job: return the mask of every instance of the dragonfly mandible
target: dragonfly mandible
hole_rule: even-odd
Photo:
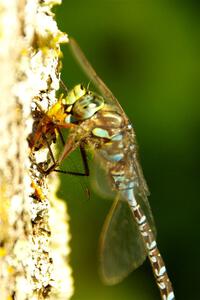
[[[91,91],[79,84],[64,97],[62,96],[58,106],[65,115],[60,124],[61,127],[71,128],[61,154],[58,159],[46,172],[47,174],[56,169],[69,154],[79,147],[83,150],[88,148],[94,152],[94,158],[102,168],[109,183],[111,189],[114,193],[116,198],[106,219],[101,237],[101,251],[100,262],[101,274],[104,282],[108,284],[114,284],[119,282],[132,271],[142,264],[148,255],[152,268],[162,299],[169,300],[175,299],[172,285],[168,276],[164,262],[158,249],[155,234],[155,228],[153,218],[147,197],[149,193],[138,158],[138,154],[135,133],[131,124],[120,104],[109,89],[96,73],[91,65],[74,39],[69,39],[69,43],[75,56],[83,69],[99,91],[101,95]],[[54,127],[59,127],[59,122],[55,122],[55,115],[59,117],[53,108],[50,120],[54,115]],[[44,124],[44,120],[40,122]],[[47,120],[46,124],[50,124]]]

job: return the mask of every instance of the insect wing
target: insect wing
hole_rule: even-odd
[[[121,201],[117,199],[113,204],[111,209],[105,221],[102,233],[100,239],[100,274],[104,283],[110,285],[115,284],[121,281],[131,272],[135,269],[139,267],[144,261],[147,255],[142,238],[129,206],[126,201]]]
[[[106,167],[106,162],[99,153],[100,152],[95,151],[95,153],[93,156],[93,162],[91,166],[90,171],[91,175],[89,179],[90,180],[90,184],[93,190],[101,197],[105,199],[110,199],[112,200],[116,198],[117,192],[112,189],[111,180],[110,175],[109,177],[108,171]]]
[[[100,151],[95,151],[93,157],[93,164],[91,168],[91,174],[90,178],[92,187],[101,197],[113,200],[116,198],[118,192],[113,190],[111,182],[113,180],[108,172],[108,169],[106,164],[107,162],[103,156],[102,156]],[[144,177],[143,172],[138,159],[134,158],[132,161],[135,172],[137,175],[135,179],[136,183],[134,189],[134,194],[137,200],[145,214],[155,235],[156,235],[156,229],[154,220],[150,205],[147,197],[149,194],[148,188]],[[124,197],[122,193],[120,201],[127,201],[126,196],[124,191]]]
[[[100,239],[100,272],[103,282],[109,285],[115,284],[121,281],[130,273],[144,262],[147,254],[145,248],[145,246],[137,225],[126,198],[126,190],[121,192],[113,191],[111,184],[106,161],[102,156],[100,151],[95,151],[93,158],[92,179],[92,187],[103,197],[114,199],[116,198],[106,219],[103,228]],[[144,182],[143,174],[139,172],[139,161],[136,170],[138,175],[136,179],[138,187],[134,187],[134,194],[138,203],[141,207],[154,233],[155,233],[155,226],[153,217],[146,194],[147,194],[147,187],[144,188]]]

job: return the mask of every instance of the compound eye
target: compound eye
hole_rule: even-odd
[[[84,96],[74,104],[73,110],[73,114],[76,119],[80,120],[84,120],[90,118],[99,110],[103,107],[104,103],[104,102],[103,98],[102,98],[91,93]]]

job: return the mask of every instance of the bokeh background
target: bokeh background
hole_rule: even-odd
[[[173,283],[177,299],[199,299],[199,259],[200,228],[199,165],[200,142],[199,93],[199,10],[199,1],[161,0],[118,0],[86,1],[64,0],[62,6],[55,8],[60,29],[75,37],[95,68],[119,100],[132,122],[136,131],[140,149],[141,162],[151,193],[149,200],[151,205],[157,226],[159,247],[166,263],[169,275]],[[71,262],[75,283],[75,293],[72,300],[122,300],[150,300],[161,299],[148,261],[121,283],[113,287],[107,287],[102,284],[98,276],[97,257],[98,239],[105,216],[109,209],[111,202],[96,196],[92,190],[89,198],[86,187],[89,183],[85,179],[63,175],[59,196],[65,198],[69,209],[72,238],[71,245],[72,249]],[[63,48],[64,55],[62,77],[69,88],[80,82],[89,83],[72,56],[66,44]],[[82,168],[78,152],[75,156],[76,168]]]

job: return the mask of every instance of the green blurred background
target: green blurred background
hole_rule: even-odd
[[[200,208],[199,187],[199,151],[200,147],[199,134],[200,124],[199,111],[200,107],[199,94],[199,2],[193,0],[187,1],[171,0],[144,0],[140,1],[134,0],[75,1],[65,0],[62,6],[56,8],[56,14],[60,29],[75,37],[95,68],[113,92],[120,102],[132,122],[137,134],[142,165],[151,193],[149,200],[151,205],[157,226],[159,247],[167,266],[169,275],[173,283],[177,299],[199,299],[199,241],[199,214]],[[121,283],[113,287],[106,287],[99,280],[97,269],[97,255],[98,239],[105,216],[112,202],[98,198],[92,191],[89,199],[85,187],[89,183],[84,179],[64,175],[59,195],[66,199],[71,220],[72,246],[71,261],[75,282],[75,293],[72,300],[108,300],[112,299],[143,300],[160,299],[159,293],[155,284],[152,272],[148,261]],[[62,48],[64,53],[62,77],[68,87],[72,87],[79,82],[88,83],[88,81],[75,61],[66,45]]]

